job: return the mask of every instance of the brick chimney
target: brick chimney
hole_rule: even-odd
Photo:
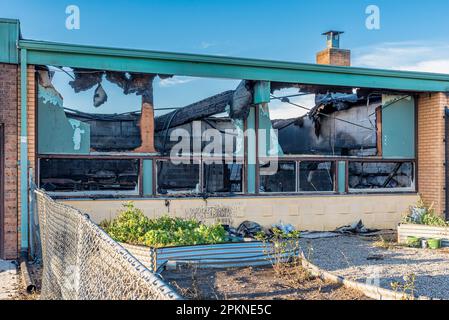
[[[322,64],[340,66],[351,66],[351,50],[340,49],[340,35],[344,33],[340,31],[334,31],[332,30],[321,34],[326,36],[327,42],[327,48],[316,55],[316,64]]]

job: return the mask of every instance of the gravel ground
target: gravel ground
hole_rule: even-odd
[[[0,260],[0,300],[9,300],[14,299],[17,294],[19,290],[19,274],[18,276],[16,265],[9,261]]]
[[[438,250],[416,249],[399,246],[393,246],[386,249],[375,246],[374,242],[380,239],[378,237],[366,238],[355,236],[339,236],[334,238],[312,239],[301,239],[301,245],[306,256],[308,256],[311,262],[323,269],[352,280],[368,283],[391,289],[391,281],[397,281],[404,284],[403,276],[412,273],[416,275],[416,295],[440,299],[449,299],[449,251],[445,249]]]

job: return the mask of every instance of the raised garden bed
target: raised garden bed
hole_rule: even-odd
[[[408,241],[408,237],[415,237],[423,239],[441,239],[441,247],[449,247],[449,227],[443,227],[431,226],[416,224],[400,224],[398,227],[398,242],[402,244],[407,244]]]
[[[246,242],[188,246],[168,247],[157,248],[132,245],[122,243],[122,246],[126,248],[129,252],[144,264],[150,271],[159,273],[167,266],[176,265],[176,263],[186,263],[191,265],[195,265],[199,268],[219,268],[261,266],[266,266],[271,265],[273,261],[284,262],[299,254],[299,248],[295,246],[281,250],[274,249],[274,244],[267,242],[251,241]]]

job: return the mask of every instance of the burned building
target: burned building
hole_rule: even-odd
[[[113,217],[124,201],[132,200],[148,216],[169,215],[183,216],[193,208],[226,206],[235,222],[252,219],[266,226],[280,221],[291,223],[301,230],[331,230],[360,219],[370,228],[393,228],[399,221],[402,213],[421,196],[443,215],[446,210],[445,165],[444,120],[449,75],[366,69],[350,67],[350,52],[339,48],[334,33],[327,34],[329,47],[317,55],[317,64],[296,63],[81,46],[22,39],[17,20],[4,20],[0,21],[0,38],[9,50],[0,52],[0,97],[4,103],[0,111],[0,173],[2,178],[0,216],[0,255],[14,259],[19,249],[27,251],[32,204],[27,196],[33,183],[58,200],[83,210],[97,222]]]

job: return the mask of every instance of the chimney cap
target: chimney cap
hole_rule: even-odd
[[[321,34],[323,35],[327,35],[332,34],[337,35],[345,33],[343,32],[345,31],[330,30]]]
[[[325,35],[327,38],[327,47],[330,48],[340,48],[340,35],[344,33],[343,31],[330,30],[330,31],[325,32],[321,35]]]

